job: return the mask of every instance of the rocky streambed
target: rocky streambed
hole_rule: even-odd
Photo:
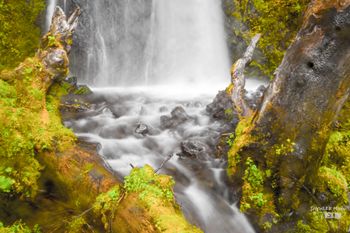
[[[98,88],[86,95],[69,95],[63,101],[62,111],[65,125],[73,130],[81,140],[97,144],[98,152],[121,179],[128,174],[133,167],[141,167],[147,164],[151,165],[161,173],[169,174],[176,180],[175,191],[176,198],[188,220],[197,225],[206,232],[231,232],[254,232],[244,215],[239,212],[235,204],[235,192],[230,187],[226,174],[226,161],[225,157],[218,156],[217,147],[221,139],[221,147],[225,147],[225,140],[221,134],[230,132],[237,121],[235,114],[227,110],[232,106],[230,100],[221,91],[214,100],[215,92],[203,89],[195,93],[190,89],[159,86],[155,87]]]

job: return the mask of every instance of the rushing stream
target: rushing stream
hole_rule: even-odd
[[[226,42],[222,9],[220,0],[90,0],[48,0],[47,22],[52,14],[54,5],[58,3],[68,11],[78,3],[83,13],[75,35],[73,48],[70,58],[72,74],[77,76],[79,81],[93,86],[93,93],[88,98],[92,104],[89,110],[72,116],[64,122],[83,140],[99,144],[99,153],[121,178],[131,171],[131,165],[140,167],[149,164],[156,168],[160,167],[163,161],[172,156],[160,171],[173,176],[176,182],[175,196],[188,220],[199,226],[207,233],[249,233],[254,231],[243,214],[239,212],[230,193],[225,170],[226,162],[221,158],[215,158],[215,146],[224,126],[210,118],[205,111],[206,107],[213,99],[218,90],[224,89],[229,82],[229,54]]]
[[[167,159],[169,155],[174,155],[159,172],[173,176],[176,181],[175,192],[177,201],[181,206],[188,220],[198,225],[207,233],[235,233],[254,232],[244,216],[239,212],[234,204],[230,202],[230,197],[225,169],[225,160],[214,158],[214,148],[223,126],[218,121],[212,121],[205,111],[206,106],[214,98],[215,92],[210,89],[200,89],[196,93],[192,88],[161,87],[125,88],[100,88],[94,89],[94,94],[88,98],[92,105],[91,110],[81,113],[65,122],[66,126],[71,127],[80,139],[99,144],[99,152],[114,170],[122,177],[130,173],[131,165],[139,167],[149,164],[156,168],[160,167],[163,161]],[[183,152],[189,151],[192,155]]]

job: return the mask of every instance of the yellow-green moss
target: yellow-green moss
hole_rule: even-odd
[[[0,70],[7,68],[13,68],[27,57],[34,54],[39,45],[40,34],[40,30],[36,22],[40,13],[45,9],[45,0],[20,0],[12,1],[0,0],[0,66]]]
[[[46,88],[41,80],[47,74],[41,63],[35,58],[28,58],[21,64],[19,68],[13,71],[0,73],[0,126],[1,130],[0,135],[0,175],[13,181],[10,189],[15,193],[28,197],[35,196],[37,189],[37,179],[39,178],[42,167],[36,159],[37,154],[49,150],[58,150],[63,149],[65,145],[74,142],[75,138],[73,133],[62,125],[58,109],[60,96],[63,93],[59,93],[55,90],[62,88],[56,85],[52,90],[46,99]],[[10,78],[11,84],[1,80],[3,75]]]
[[[301,19],[302,14],[310,0],[254,0],[250,1],[246,0],[234,0],[235,6],[235,11],[231,13],[235,17],[239,19],[249,27],[249,31],[243,32],[243,37],[248,41],[250,40],[251,36],[260,33],[263,35],[259,42],[258,46],[266,57],[268,63],[264,64],[253,63],[253,65],[257,66],[266,74],[270,76],[278,66],[280,64],[286,50],[296,35]]]
[[[245,163],[246,167],[243,179],[244,182],[242,188],[242,195],[240,209],[244,212],[249,209],[259,209],[263,207],[266,203],[268,201],[264,198],[263,189],[263,184],[264,180],[263,173],[255,164],[251,159],[252,158],[248,158]]]
[[[229,177],[231,177],[235,174],[237,166],[241,162],[241,158],[239,154],[239,149],[241,148],[251,140],[253,140],[251,136],[248,132],[252,125],[252,117],[248,117],[246,118],[242,118],[236,127],[234,137],[230,137],[229,142],[228,142],[231,146],[229,151],[228,152],[228,160],[227,173]]]
[[[31,229],[25,224],[21,221],[17,221],[17,222],[10,226],[4,226],[3,223],[0,222],[0,233],[40,233],[40,228],[37,226],[36,226],[32,229]]]
[[[172,190],[174,183],[173,179],[169,176],[156,174],[151,166],[146,165],[144,168],[134,168],[129,176],[125,177],[125,183],[124,187],[128,195],[132,195],[136,193],[139,201],[145,206],[158,231],[172,233],[178,232],[187,233],[201,232],[199,229],[189,224],[185,219],[180,209],[176,205]]]
[[[96,201],[94,205],[93,204],[93,209],[95,213],[101,215],[101,220],[104,225],[105,230],[108,230],[110,222],[109,219],[114,219],[114,216],[117,208],[122,196],[120,187],[117,185],[109,190],[108,192],[100,194],[96,199]]]
[[[339,199],[340,203],[348,203],[348,185],[346,180],[342,173],[335,168],[321,167],[319,170],[318,178],[315,185],[315,188],[317,188],[319,192],[326,192],[330,191],[334,197],[335,198]]]

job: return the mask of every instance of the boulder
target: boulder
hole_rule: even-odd
[[[188,140],[181,142],[181,152],[177,154],[178,156],[182,157],[199,158],[204,159],[206,156],[208,150],[208,146],[200,141],[191,139],[192,140]]]
[[[146,124],[140,123],[139,122],[135,130],[135,133],[140,135],[144,136],[149,133],[149,128]]]
[[[171,113],[171,116],[161,116],[160,120],[161,122],[161,127],[164,128],[174,128],[183,123],[191,119],[191,118],[185,111],[181,106],[178,106],[174,108]]]

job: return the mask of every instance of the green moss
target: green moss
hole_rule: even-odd
[[[145,206],[158,231],[171,233],[180,232],[187,233],[201,232],[199,229],[188,224],[178,207],[176,206],[172,188],[175,183],[171,177],[164,175],[159,175],[155,173],[152,167],[147,165],[142,168],[134,168],[129,176],[125,177],[125,182],[124,187],[128,195],[132,195],[136,193],[139,201]]]
[[[242,118],[236,127],[234,137],[230,135],[230,137],[227,143],[231,144],[230,150],[228,152],[228,163],[227,172],[229,177],[231,177],[236,173],[237,169],[237,167],[241,161],[241,158],[239,154],[239,150],[247,143],[252,140],[251,136],[248,132],[252,125],[252,117],[248,117],[246,118]]]
[[[233,109],[231,108],[229,108],[224,111],[224,112],[226,120],[230,122],[231,121],[233,120],[234,116]]]
[[[81,217],[72,218],[74,219],[70,222],[69,223],[66,229],[66,232],[73,233],[81,233],[83,229],[87,224],[83,216],[79,216]]]
[[[74,134],[63,126],[61,122],[59,110],[59,102],[60,96],[64,93],[57,91],[63,89],[57,84],[52,89],[46,99],[46,88],[42,82],[42,77],[48,74],[37,59],[31,58],[22,63],[20,69],[10,72],[0,74],[9,76],[13,80],[11,84],[0,80],[0,128],[2,129],[0,133],[0,160],[2,168],[11,168],[10,172],[6,173],[6,177],[14,182],[11,187],[11,191],[20,195],[27,197],[34,197],[38,188],[37,183],[42,167],[35,157],[40,153],[49,150],[63,150],[67,145],[72,143],[75,139]]]
[[[107,231],[109,229],[109,225],[110,223],[109,219],[114,219],[114,215],[119,203],[121,199],[121,190],[119,186],[120,185],[117,185],[109,190],[108,192],[100,194],[96,199],[96,201],[93,207],[94,212],[100,215],[101,215],[101,220],[104,225],[104,227]]]
[[[249,31],[243,33],[243,36],[248,42],[254,34],[260,33],[263,35],[259,42],[258,46],[265,56],[267,60],[267,64],[251,63],[259,68],[267,75],[271,76],[280,63],[286,50],[295,37],[301,20],[300,20],[303,12],[310,1],[308,0],[254,0],[250,1],[246,0],[234,0],[235,6],[235,11],[231,14],[239,19],[249,27]]]
[[[268,201],[264,198],[263,189],[263,184],[264,180],[263,173],[255,164],[251,158],[248,158],[245,163],[246,167],[243,179],[244,182],[242,188],[242,194],[240,210],[244,212],[250,209],[259,209],[263,207],[267,202]]]
[[[0,70],[7,68],[13,68],[27,57],[34,54],[39,45],[40,34],[40,30],[36,23],[38,17],[45,7],[45,0],[33,0],[29,1],[25,0],[8,1],[4,0],[0,0],[0,20],[1,24],[0,31]]]
[[[87,95],[92,93],[92,92],[89,87],[84,85],[85,86],[81,86],[76,90],[74,92],[75,95]]]
[[[311,233],[313,232],[310,226],[305,224],[304,224],[302,220],[299,220],[297,223],[297,227],[295,231],[295,233]]]
[[[230,133],[226,141],[227,145],[231,147],[233,146],[235,138],[235,134],[231,133],[231,135]]]
[[[154,200],[151,199],[157,198],[161,198],[172,201],[173,197],[172,186],[174,185],[174,181],[168,176],[155,174],[153,168],[147,165],[142,168],[137,168],[133,169],[130,175],[125,178],[125,188],[127,192],[139,192],[141,200],[148,201],[151,206]]]
[[[31,229],[25,224],[20,221],[17,222],[10,226],[4,226],[3,223],[0,222],[0,233],[39,233],[41,232],[39,227],[37,225],[32,229]]]
[[[9,193],[11,191],[12,187],[12,186],[15,182],[14,180],[8,177],[1,175],[0,176],[0,191],[5,193]]]
[[[348,203],[348,196],[347,198],[348,190],[348,185],[346,180],[342,173],[335,168],[321,167],[319,171],[317,182],[315,185],[319,192],[325,192],[330,191],[333,195],[335,198],[339,198],[340,199],[342,203]]]

